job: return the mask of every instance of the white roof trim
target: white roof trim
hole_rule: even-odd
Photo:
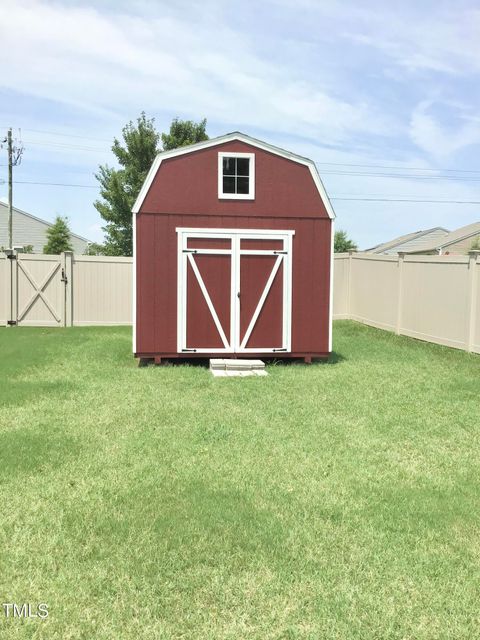
[[[308,167],[315,185],[324,204],[328,214],[331,219],[335,219],[335,213],[315,164],[312,160],[269,144],[239,132],[234,132],[228,134],[191,145],[182,147],[169,151],[163,152],[157,155],[148,173],[133,207],[133,213],[138,213],[144,201],[158,171],[163,160],[233,141],[240,141],[274,154],[304,165]]]

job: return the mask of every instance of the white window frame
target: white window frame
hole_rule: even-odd
[[[218,152],[218,199],[237,200],[255,200],[255,153],[226,152]],[[225,193],[223,191],[223,160],[225,157],[232,158],[246,158],[250,160],[249,167],[249,194]]]
[[[197,353],[291,353],[292,303],[292,255],[294,230],[289,230],[194,228],[180,228],[176,228],[178,240],[177,311],[177,349],[179,354],[193,351]],[[226,341],[223,331],[219,331],[225,348],[210,347],[206,348],[187,348],[187,288],[186,283],[187,265],[192,263],[191,252],[186,248],[190,238],[223,238],[231,240],[231,249],[194,249],[196,254],[230,255],[232,259],[231,268],[231,296],[230,301],[231,309],[230,342]],[[254,327],[259,314],[272,285],[277,270],[283,263],[283,283],[282,346],[278,348],[245,347],[249,337],[240,342],[240,308],[237,294],[240,290],[240,259],[242,255],[270,255],[278,257],[268,280],[248,328],[250,334]],[[283,242],[283,250],[266,250],[262,249],[248,250],[240,249],[240,243],[241,239],[279,240]],[[201,289],[218,330],[219,322],[209,296]],[[201,288],[203,287],[196,276]]]

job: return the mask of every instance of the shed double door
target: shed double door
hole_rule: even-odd
[[[194,229],[178,228],[178,353],[274,353],[291,351],[291,309],[292,231],[260,230]]]

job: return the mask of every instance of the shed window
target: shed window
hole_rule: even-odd
[[[244,153],[240,154],[224,153],[219,153],[218,172],[218,197],[225,199],[254,199],[254,154],[250,154]]]

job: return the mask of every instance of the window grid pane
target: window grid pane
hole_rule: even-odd
[[[233,176],[224,176],[223,179],[223,193],[235,194],[236,192],[236,178]]]
[[[233,156],[231,157],[223,157],[223,193],[230,194],[237,194],[248,195],[250,191],[249,179],[250,167],[250,158],[238,158]]]

